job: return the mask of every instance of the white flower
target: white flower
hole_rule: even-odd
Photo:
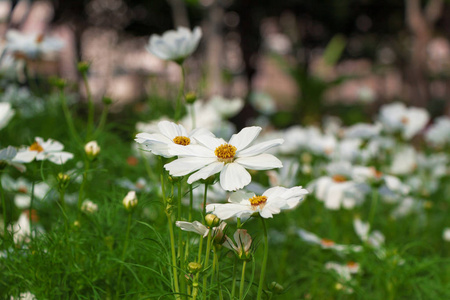
[[[383,125],[386,131],[392,133],[400,133],[404,139],[408,140],[410,139],[419,132],[425,127],[429,119],[429,114],[425,109],[414,107],[407,108],[404,104],[399,102],[394,103],[385,105],[380,109],[380,114],[379,119]]]
[[[281,162],[283,163],[283,167],[277,171],[273,170],[267,171],[267,174],[269,178],[269,182],[272,187],[277,186],[282,186],[287,187],[296,185],[297,181],[297,176],[299,169],[299,164],[297,160],[289,159],[285,159]]]
[[[2,184],[6,190],[10,191],[15,193],[14,198],[14,202],[16,206],[20,209],[25,209],[30,207],[31,199],[31,194],[33,187],[31,183],[27,180],[20,177],[15,180],[5,174],[1,179]],[[45,182],[42,182],[34,184],[34,189],[33,191],[34,199],[42,200],[47,195],[50,190],[50,186]]]
[[[116,181],[118,185],[124,188],[129,190],[133,190],[137,192],[149,192],[151,189],[151,185],[150,185],[152,182],[149,183],[145,178],[141,177],[139,178],[138,178],[136,182],[132,182],[131,180],[127,178],[119,179]]]
[[[444,228],[442,236],[444,240],[444,241],[449,242],[450,242],[450,228]]]
[[[101,150],[99,145],[98,145],[97,141],[91,141],[87,143],[84,148],[85,150],[85,152],[89,158],[93,159],[94,158],[99,154],[100,150]]]
[[[425,136],[426,141],[432,145],[436,147],[443,147],[447,145],[450,146],[450,117],[445,116],[437,118],[433,125],[426,131]]]
[[[173,176],[183,176],[192,173],[186,181],[190,184],[201,179],[205,179],[215,174],[220,172],[220,184],[222,188],[228,191],[240,189],[247,185],[251,182],[251,177],[246,169],[259,170],[266,170],[283,167],[281,161],[271,154],[262,153],[269,149],[282,143],[283,139],[277,139],[264,142],[251,146],[250,145],[256,138],[261,131],[261,127],[248,127],[243,129],[238,133],[233,135],[228,143],[224,140],[206,135],[195,137],[199,145],[188,145],[184,147],[170,147],[170,153],[174,155],[179,155],[178,159],[164,166]]]
[[[309,187],[314,190],[315,195],[317,199],[323,201],[326,208],[333,210],[337,210],[342,206],[347,209],[353,208],[356,204],[360,204],[364,200],[365,194],[369,192],[370,188],[366,183],[360,181],[357,170],[348,162],[343,161],[339,162],[330,163],[327,167],[328,176],[322,176],[310,183]]]
[[[247,230],[243,229],[237,229],[233,236],[236,243],[235,245],[232,240],[227,236],[225,236],[225,241],[223,244],[223,246],[229,249],[234,251],[239,258],[245,260],[249,259],[251,256],[250,250],[252,242],[252,238],[251,238],[250,234],[247,233]]]
[[[350,261],[351,262],[345,263],[347,264],[342,264],[334,262],[327,262],[325,266],[326,270],[333,270],[338,274],[340,279],[345,282],[347,282],[351,280],[351,274],[355,274],[359,272],[360,270],[360,266],[358,263]]]
[[[211,204],[207,205],[206,209],[208,212],[212,212],[221,219],[227,219],[233,217],[245,218],[257,213],[264,218],[272,218],[274,214],[278,214],[282,210],[289,209],[293,209],[301,203],[308,191],[299,186],[288,189],[283,187],[278,187],[270,188],[260,196],[258,196],[252,193],[247,193],[240,191],[233,193],[226,204]]]
[[[27,168],[21,163],[25,163],[23,161],[17,160],[16,155],[17,157],[17,151],[14,147],[10,146],[7,146],[9,147],[0,150],[0,171],[5,165],[10,165],[14,167],[20,171],[20,172],[24,172]]]
[[[40,137],[36,137],[34,142],[31,146],[26,148],[20,149],[16,156],[15,160],[25,162],[30,162],[35,159],[38,161],[44,160],[48,160],[54,163],[59,165],[63,164],[68,160],[73,158],[73,154],[68,152],[62,151],[64,147],[61,143],[55,140],[49,139],[45,141]]]
[[[151,151],[153,154],[163,156],[167,158],[175,156],[169,152],[169,145],[176,147],[183,147],[195,142],[195,137],[202,135],[207,135],[214,136],[210,132],[205,129],[201,128],[194,130],[189,134],[183,125],[167,121],[162,121],[158,123],[159,133],[137,133],[135,141],[138,143],[143,145],[145,149]]]
[[[130,210],[137,206],[138,202],[137,196],[135,191],[129,191],[125,197],[124,196],[123,203],[124,207],[128,210]]]
[[[92,214],[98,211],[98,205],[91,201],[92,200],[87,199],[82,203],[81,210],[86,213],[88,214]]]
[[[193,31],[184,27],[178,27],[177,31],[173,30],[166,31],[162,36],[152,34],[149,40],[149,44],[145,47],[149,52],[161,59],[174,61],[178,63],[183,63],[184,59],[193,53],[197,47],[202,36],[202,32],[199,27],[195,27]]]
[[[416,169],[417,165],[417,154],[414,148],[408,145],[403,145],[405,146],[400,147],[394,155],[392,161],[390,168],[390,172],[395,175],[403,175],[410,174]]]
[[[373,124],[359,123],[345,129],[344,134],[345,138],[355,139],[353,138],[368,140],[379,135],[381,131],[382,127],[380,123]]]
[[[203,237],[207,237],[210,229],[208,227],[197,221],[192,222],[180,221],[176,221],[175,225],[181,229],[181,230],[191,232],[197,233]],[[219,226],[211,228],[213,229],[212,233],[213,237],[223,232],[227,224],[225,222],[221,222]]]
[[[15,54],[16,55],[24,55],[29,58],[37,58],[38,56],[52,52],[56,52],[62,49],[64,45],[63,41],[57,38],[47,37],[42,34],[25,34],[20,32],[16,30],[9,30],[6,34],[6,50]]]
[[[9,122],[14,115],[15,114],[15,110],[13,109],[12,108],[10,103],[4,102],[0,102],[0,130],[7,126]]]
[[[318,245],[323,249],[330,249],[340,253],[358,252],[362,251],[362,247],[359,245],[346,245],[338,244],[332,240],[318,237],[318,236],[310,232],[303,229],[298,229],[297,233],[302,240],[309,243]]]

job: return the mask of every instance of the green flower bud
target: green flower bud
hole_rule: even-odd
[[[90,67],[90,63],[83,61],[82,61],[77,64],[77,68],[80,73],[86,73],[88,72]]]
[[[195,274],[201,271],[202,269],[202,265],[200,263],[194,262],[190,262],[188,265],[188,270],[191,274]]]
[[[219,225],[220,221],[220,220],[216,215],[212,214],[207,214],[205,217],[205,221],[207,226],[211,228],[211,227],[215,227]]]
[[[185,96],[186,103],[190,104],[194,104],[197,99],[197,96],[195,92],[188,92]]]
[[[276,293],[282,293],[284,291],[284,287],[280,284],[274,281],[269,285],[269,290],[270,290]]]

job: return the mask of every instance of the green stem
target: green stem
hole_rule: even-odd
[[[205,221],[206,211],[206,205],[207,197],[208,185],[207,183],[203,184],[205,185],[204,194],[203,204],[202,213],[203,214],[202,217],[202,223],[205,224],[206,220]]]
[[[90,165],[89,161],[86,157],[85,159],[84,166],[85,168],[83,174],[83,179],[80,187],[78,201],[77,205],[78,209],[78,215],[79,217],[81,213],[81,209],[84,198],[84,191],[87,180],[87,173],[89,169]]]
[[[182,232],[183,231],[179,230],[178,239],[178,254],[180,261],[180,266],[181,270],[185,270],[185,257],[183,257],[184,252],[183,247],[183,237]],[[178,220],[182,220],[182,209],[181,205],[182,199],[182,178],[179,178],[178,193],[178,204],[177,202],[178,210],[178,214],[177,218]],[[180,285],[181,291],[184,295],[186,292],[186,284],[185,286],[186,281],[184,279],[182,274],[180,274]]]
[[[33,237],[32,224],[32,210],[34,199],[34,194],[35,182],[33,179],[32,183],[31,192],[31,197],[30,204],[29,213],[30,233],[30,239],[34,238]]]
[[[237,264],[237,258],[235,255],[233,266],[232,284],[231,298],[229,299],[234,299],[235,292],[236,288],[236,282]]]
[[[195,108],[194,104],[192,104],[190,105],[191,109],[190,108],[191,112],[192,126],[192,130],[196,128],[196,121]]]
[[[70,132],[73,137],[78,144],[82,146],[83,143],[76,130],[74,124],[71,114],[68,107],[65,95],[63,90],[61,88],[60,92],[60,96],[62,107],[63,112]]]
[[[176,104],[175,113],[175,117],[174,115],[175,122],[178,122],[181,116],[181,108],[182,104],[181,102],[183,95],[184,97],[185,79],[185,69],[183,65],[182,64],[180,65],[181,69],[182,77],[180,85],[180,89],[177,97]]]
[[[263,286],[265,281],[265,274],[267,265],[268,253],[268,246],[269,248],[268,241],[268,237],[267,230],[264,218],[260,217],[263,226],[264,238],[264,253],[262,265],[261,269],[260,278],[257,295],[257,300],[260,300],[262,297]]]
[[[205,259],[203,266],[204,273],[203,280],[203,300],[206,300],[207,296],[206,288],[207,284],[207,274],[205,271],[207,270],[209,261],[209,257],[211,249],[212,230],[209,230],[208,235],[207,246],[206,250]]]
[[[372,198],[370,211],[369,216],[369,224],[371,228],[373,228],[373,224],[376,211],[377,207],[378,197],[378,192],[377,188],[373,188],[372,193]]]
[[[177,268],[177,264],[175,246],[175,240],[174,235],[173,226],[170,213],[166,212],[167,217],[168,221],[169,232],[171,247],[172,267],[173,272],[174,288],[176,295],[176,299],[180,299],[179,292],[178,273]]]
[[[87,128],[86,141],[87,143],[90,139],[93,132],[94,118],[94,114],[95,110],[94,109],[94,105],[91,92],[90,89],[86,72],[82,72],[82,76],[86,91],[88,102],[88,119]]]
[[[216,247],[214,247],[214,250],[216,262],[216,275],[219,291],[219,300],[223,300],[223,296],[221,283],[220,276],[219,259],[219,255],[217,254],[218,248]]]
[[[242,270],[240,285],[239,296],[239,300],[242,300],[244,296],[244,289],[245,277],[246,263],[247,263],[244,259]]]
[[[194,277],[193,286],[192,299],[195,300],[196,300],[198,293],[198,287],[199,285],[198,281],[199,277],[199,273],[197,273]]]
[[[132,213],[128,213],[128,216],[126,234],[121,259],[122,263],[120,267],[119,272],[117,284],[116,298],[119,299],[120,288],[121,284],[121,278],[123,270],[123,266],[125,262],[127,248],[128,248],[129,239],[130,229],[131,229]]]
[[[107,118],[109,110],[109,105],[105,105],[102,112],[98,126],[93,135],[93,139],[95,140],[99,134],[100,134],[104,127],[106,123]]]
[[[4,191],[3,189],[1,177],[0,178],[0,195],[2,203],[3,216],[4,224],[4,232],[3,237],[5,240],[8,234],[8,230],[7,228],[8,226],[7,217],[6,204],[6,200],[4,196]]]

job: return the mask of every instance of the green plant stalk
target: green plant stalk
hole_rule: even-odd
[[[198,281],[199,277],[199,273],[197,273],[194,277],[193,286],[192,299],[195,300],[196,300],[198,293],[198,287],[199,285]]]
[[[182,97],[184,96],[185,80],[185,69],[183,65],[181,64],[180,64],[182,76],[179,92],[177,96],[175,111],[175,117],[174,115],[175,122],[178,122],[181,116]]]
[[[125,239],[121,259],[122,263],[119,269],[119,273],[118,277],[116,294],[116,298],[119,299],[120,288],[121,284],[121,279],[123,270],[123,266],[125,262],[127,247],[128,249],[129,238],[131,226],[132,217],[132,213],[130,211],[128,214],[127,226]]]
[[[7,219],[6,204],[6,200],[4,196],[4,192],[1,180],[1,177],[0,180],[0,195],[2,203],[3,216],[4,226],[4,232],[3,236],[5,240],[9,232],[8,231],[7,229],[8,225]]]
[[[372,193],[372,197],[371,206],[369,214],[369,224],[372,229],[373,227],[374,218],[375,216],[377,207],[378,197],[378,192],[377,188],[373,188]]]
[[[220,276],[219,259],[219,255],[217,253],[218,250],[217,247],[214,247],[214,251],[216,262],[216,276],[218,284],[219,292],[219,299],[222,300],[223,300],[223,296],[221,283]]]
[[[164,171],[162,158],[160,158],[161,166],[160,176],[162,195],[165,208],[166,215],[168,220],[168,224],[170,240],[171,250],[172,267],[173,273],[173,280],[174,288],[176,295],[176,299],[180,299],[179,292],[177,265],[175,246],[175,242],[174,235],[173,226],[171,218],[171,213],[167,210],[167,206],[168,204],[166,198],[166,193],[164,177]]]
[[[203,239],[204,239],[202,235],[199,242],[198,258],[198,261],[196,262],[201,263],[202,251],[203,243]]]
[[[184,252],[183,245],[183,237],[182,232],[183,231],[179,230],[178,239],[178,254],[180,261],[180,266],[181,270],[185,270],[185,257],[183,256]],[[178,188],[178,204],[177,202],[178,209],[178,213],[177,220],[182,220],[182,209],[181,205],[182,199],[182,178],[180,178]],[[183,273],[181,271],[180,274],[180,290],[184,295],[186,292],[186,282],[184,279]]]
[[[34,199],[34,194],[35,182],[33,179],[32,183],[31,192],[30,206],[29,211],[29,218],[30,226],[29,224],[30,234],[30,239],[34,238],[33,237],[32,224],[32,210]]]
[[[207,195],[207,191],[208,185],[209,184],[205,183],[204,195],[202,211],[202,224],[204,225],[206,221],[205,219],[206,213],[206,207]]]
[[[81,209],[84,196],[84,191],[87,180],[87,173],[90,167],[90,164],[89,159],[85,158],[84,164],[85,168],[83,174],[83,178],[82,182],[80,186],[78,201],[77,205],[78,209],[78,218],[81,214]]]
[[[94,124],[94,115],[95,111],[92,96],[90,89],[86,72],[81,72],[81,73],[86,90],[87,97],[88,101],[88,120],[87,127],[86,142],[88,142],[92,136]]]
[[[235,257],[233,265],[233,270],[232,281],[232,285],[231,298],[229,299],[234,299],[235,292],[236,288],[236,281],[237,261],[237,257]]]
[[[107,118],[109,111],[109,105],[105,105],[102,112],[99,123],[93,135],[93,139],[95,140],[99,135],[103,129],[106,123]]]
[[[268,255],[268,246],[269,248],[268,241],[268,237],[266,225],[264,219],[265,218],[260,217],[263,226],[264,238],[264,253],[262,265],[261,269],[260,278],[257,295],[257,300],[261,300],[262,296],[263,287],[265,280],[265,274],[267,265]]]
[[[196,127],[196,120],[195,109],[194,104],[191,104],[190,107],[191,107],[190,112],[191,110],[192,127],[192,129],[195,129]]]
[[[65,189],[60,189],[59,193],[60,195],[60,201],[61,207],[63,211],[64,215],[65,214],[67,210],[66,211],[65,195]]]
[[[60,97],[63,111],[68,127],[71,134],[75,140],[79,145],[83,145],[83,143],[76,130],[73,121],[71,114],[69,110],[65,96],[63,91],[61,88],[60,93]]]
[[[217,256],[216,258],[217,255],[215,247],[213,247],[213,260],[212,271],[212,275],[210,279],[210,285],[212,286],[213,283],[216,275],[216,264],[217,258],[216,260]]]
[[[239,300],[245,299],[244,298],[244,289],[245,277],[246,263],[247,263],[244,259],[243,263],[241,277],[240,285],[239,296]]]
[[[192,188],[192,184],[190,184],[189,187],[190,192],[189,207],[188,218],[188,222],[192,222],[193,210],[193,197]],[[190,232],[187,232],[187,239],[185,251],[185,259],[187,259],[189,255],[190,242]]]
[[[207,246],[206,250],[205,259],[203,266],[204,266],[203,269],[206,270],[207,270],[209,261],[209,257],[211,249],[212,230],[209,230],[208,235]],[[207,296],[206,290],[207,282],[207,274],[206,271],[203,277],[203,300],[206,300]]]

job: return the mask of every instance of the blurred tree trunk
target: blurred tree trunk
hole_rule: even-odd
[[[410,85],[411,93],[410,93],[412,104],[418,106],[424,107],[428,102],[430,97],[428,81],[426,74],[427,72],[427,47],[432,37],[434,26],[441,15],[443,7],[443,0],[429,0],[427,4],[422,10],[420,0],[406,0],[405,7],[406,11],[405,14],[407,24],[412,33],[412,43],[409,69],[406,74],[406,78]]]
[[[189,28],[190,26],[189,18],[184,0],[167,0],[170,6],[171,6],[174,25],[175,29],[176,28],[180,26],[187,27]]]
[[[224,49],[223,33],[222,35],[223,29],[224,9],[221,5],[220,0],[216,0],[207,8],[207,15],[206,26],[204,26],[207,32],[206,33],[207,65],[207,84],[206,97],[209,97],[213,95],[223,95],[223,85],[221,69],[221,65],[224,54],[223,47]]]

